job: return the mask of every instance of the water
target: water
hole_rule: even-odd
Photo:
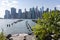
[[[3,32],[7,35],[8,34],[14,34],[25,33],[29,33],[30,31],[29,32],[26,26],[26,21],[27,21],[28,21],[28,22],[31,27],[35,25],[36,23],[31,20],[28,19],[26,20],[27,19],[24,20],[17,23],[15,23],[14,22],[18,20],[20,19],[0,19],[0,33],[3,28]],[[10,24],[10,26],[11,27],[7,27],[7,24]],[[11,25],[12,24],[10,23],[14,23],[15,24]]]

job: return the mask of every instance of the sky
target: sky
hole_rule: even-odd
[[[0,18],[3,18],[5,14],[5,10],[9,10],[10,12],[11,7],[13,7],[17,9],[18,12],[18,9],[22,9],[23,12],[25,8],[28,10],[30,10],[28,9],[34,7],[38,6],[38,8],[41,8],[43,5],[45,9],[47,8],[54,9],[54,7],[57,7],[58,10],[60,10],[60,0],[0,0]]]

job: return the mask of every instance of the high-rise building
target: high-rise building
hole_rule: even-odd
[[[5,13],[4,18],[6,19],[10,19],[11,18],[10,11],[6,10],[5,9]]]
[[[27,19],[31,19],[31,15],[30,10],[27,15]]]
[[[35,18],[37,19],[38,18],[40,14],[39,13],[38,6],[36,6],[35,13]]]
[[[48,9],[47,7],[46,12],[49,12],[49,8]]]
[[[25,13],[24,11],[25,15],[25,19],[29,18],[28,17],[27,15],[28,13],[28,12],[25,7]]]
[[[57,9],[55,6],[54,8],[55,12]]]
[[[43,14],[42,8],[41,7],[39,13],[40,13],[39,17],[40,15],[40,18],[42,18],[42,14]]]
[[[29,12],[31,17],[32,20],[32,9],[31,7]]]
[[[21,19],[22,17],[22,10],[20,8],[18,11],[18,19]]]
[[[22,15],[22,19],[27,19],[25,17],[25,13],[23,11]]]
[[[41,19],[42,17],[43,12],[44,14],[44,7],[43,5],[41,9],[40,7],[39,16]]]
[[[43,5],[41,9],[42,13],[44,12],[44,7]]]
[[[31,8],[31,11],[32,15],[31,13],[32,17],[31,15],[32,19],[35,19],[35,8],[33,8],[35,7]]]
[[[17,17],[16,9],[15,8],[11,8],[11,17],[12,19],[16,19]]]

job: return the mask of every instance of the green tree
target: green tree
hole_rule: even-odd
[[[53,33],[54,37],[52,37],[56,40],[57,40],[58,35],[60,35],[60,11],[56,10],[55,12],[54,10],[50,12],[44,12],[42,16],[43,16],[42,19],[39,19],[38,17],[37,23],[33,28],[32,26],[33,32],[34,34],[38,36],[37,39],[38,40],[45,40],[47,36],[48,38],[49,34],[51,36]]]
[[[0,34],[0,40],[5,40],[6,38],[3,32],[3,28],[2,31]]]

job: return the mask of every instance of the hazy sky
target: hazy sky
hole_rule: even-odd
[[[40,8],[43,6],[46,8],[44,9],[48,8],[53,9],[54,7],[58,7],[56,8],[60,10],[60,0],[0,0],[0,17],[4,17],[5,12],[6,8],[8,10],[10,10],[11,7],[15,7],[17,9],[22,9],[24,12],[25,7],[28,11],[29,9],[30,8],[38,6]]]

